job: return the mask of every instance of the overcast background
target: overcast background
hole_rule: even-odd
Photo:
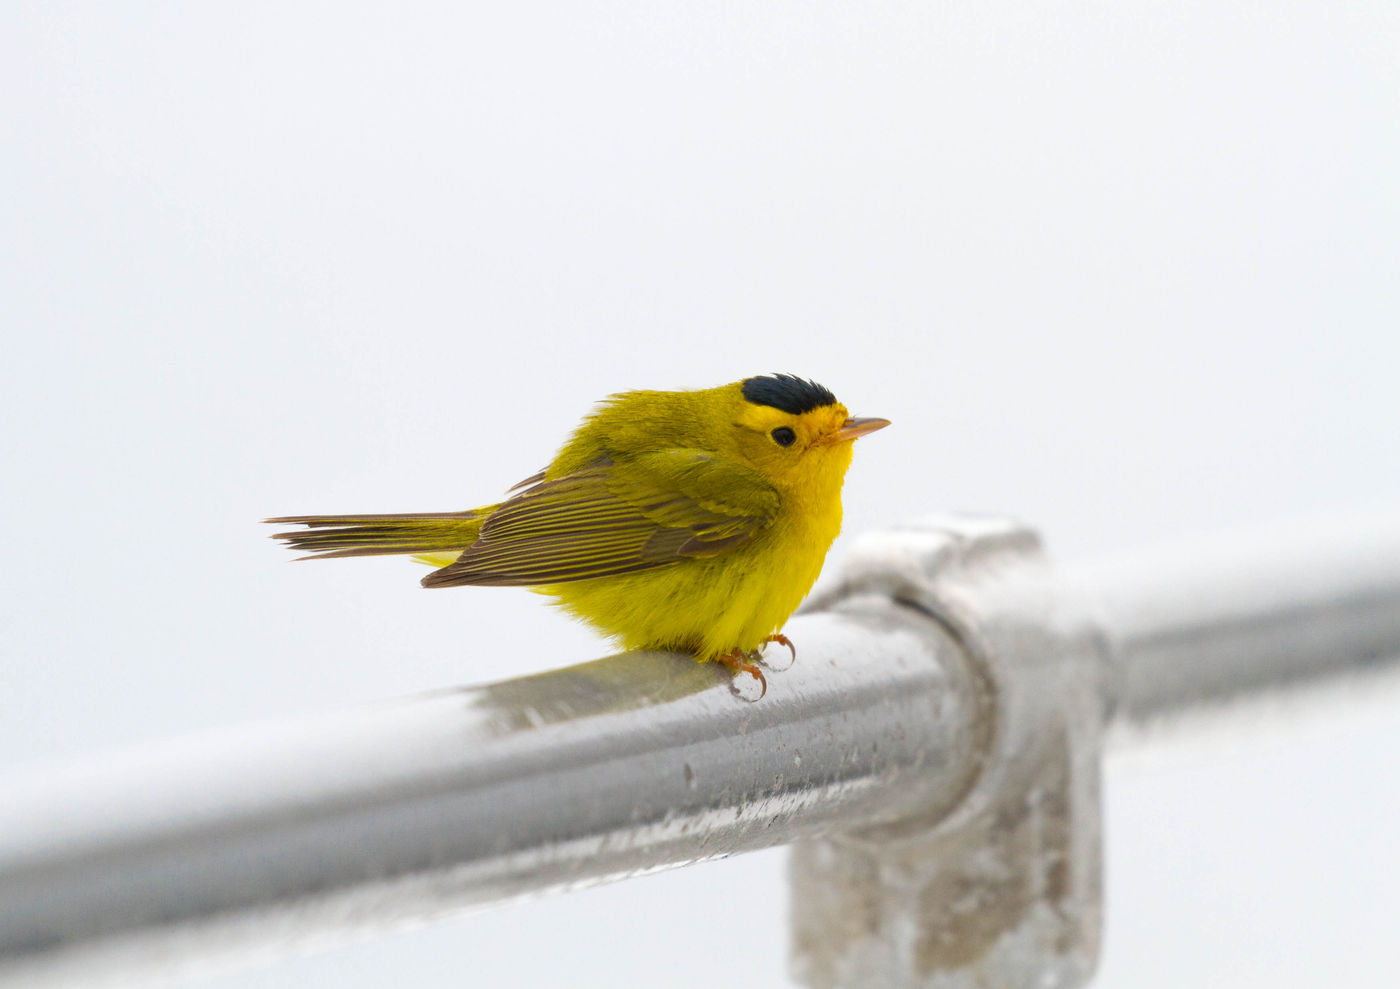
[[[256,520],[290,512],[449,510],[488,501],[542,465],[593,400],[626,388],[708,386],[775,369],[816,377],[858,413],[891,417],[896,426],[861,443],[846,489],[848,535],[943,508],[1012,514],[1038,526],[1059,560],[1079,561],[1215,530],[1400,506],[1400,7],[1393,3],[976,3],[66,4],[8,2],[0,6],[0,560],[0,769],[231,723],[329,709],[593,658],[607,647],[529,594],[508,590],[421,591],[417,567],[397,559],[290,565]],[[1400,706],[1392,702],[1197,745],[1151,767],[1111,763],[1107,783],[1107,928],[1100,986],[1392,985],[1397,967]],[[222,978],[211,986],[779,985],[785,976],[784,852],[774,851],[458,919]]]

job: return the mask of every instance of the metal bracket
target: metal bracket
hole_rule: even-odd
[[[914,608],[942,626],[960,646],[969,673],[982,688],[974,725],[979,751],[959,800],[894,823],[795,844],[791,865],[794,971],[800,981],[812,987],[1069,987],[1087,983],[1096,965],[1101,929],[1100,764],[1110,653],[1090,610],[1051,579],[1037,534],[1014,521],[949,517],[932,518],[858,541],[837,586],[814,601],[811,608],[844,611],[875,595]]]

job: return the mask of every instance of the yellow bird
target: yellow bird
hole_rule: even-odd
[[[309,528],[274,535],[316,558],[409,554],[438,569],[421,580],[426,588],[464,585],[527,586],[554,597],[563,608],[629,648],[683,651],[755,676],[767,691],[756,650],[770,641],[793,647],[779,632],[813,585],[842,523],[841,488],[852,457],[852,440],[890,424],[880,418],[852,418],[827,388],[795,376],[775,373],[705,390],[627,392],[610,397],[585,419],[546,469],[518,484],[503,502],[459,512],[281,517],[266,521]]]

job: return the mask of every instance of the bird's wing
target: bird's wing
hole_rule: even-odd
[[[655,568],[688,559],[714,556],[747,542],[772,521],[779,505],[778,493],[758,472],[700,449],[668,449],[617,462],[607,460],[559,478],[539,482],[504,502],[483,522],[478,540],[454,562],[423,579],[424,586],[480,585],[515,586],[559,583]]]

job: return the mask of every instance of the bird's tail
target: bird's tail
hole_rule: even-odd
[[[460,512],[437,513],[315,516],[296,516],[265,519],[270,524],[303,524],[307,529],[275,533],[272,538],[285,540],[290,548],[307,552],[301,559],[319,559],[398,554],[412,554],[433,565],[441,566],[476,541],[481,526],[491,507]]]

